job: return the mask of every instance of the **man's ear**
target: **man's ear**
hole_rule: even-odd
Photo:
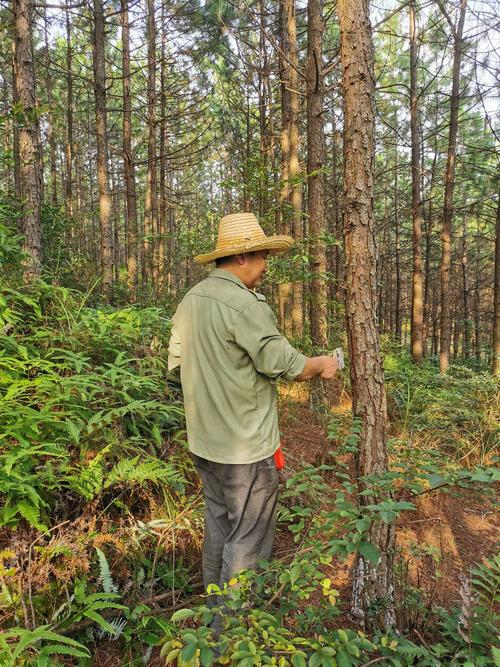
[[[246,258],[245,254],[238,254],[234,256],[237,263],[241,266],[245,264]]]

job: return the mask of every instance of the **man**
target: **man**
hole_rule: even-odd
[[[221,587],[242,569],[255,568],[259,560],[270,558],[275,534],[278,477],[273,456],[280,443],[276,403],[276,383],[279,379],[303,381],[318,375],[326,380],[332,378],[337,369],[337,362],[329,356],[307,358],[291,346],[276,328],[276,320],[263,295],[253,291],[265,273],[267,254],[286,250],[294,243],[290,236],[266,236],[254,215],[249,213],[237,213],[223,217],[220,223],[215,251],[194,258],[201,265],[215,260],[217,268],[187,293],[175,312],[169,350],[169,370],[180,364],[185,407],[188,445],[203,484],[205,499],[205,532],[203,550],[203,585],[216,584]]]

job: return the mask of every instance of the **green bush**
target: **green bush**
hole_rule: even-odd
[[[0,452],[0,525],[15,526],[22,517],[41,531],[62,518],[59,508],[64,508],[64,519],[80,511],[82,501],[88,501],[103,493],[148,482],[167,484],[178,490],[183,488],[184,478],[174,460],[164,461],[164,439],[184,421],[178,394],[166,381],[166,344],[171,324],[159,309],[135,309],[130,307],[115,311],[86,307],[85,296],[67,289],[41,284],[17,290],[4,286],[0,294],[0,347],[0,426],[2,437]]]

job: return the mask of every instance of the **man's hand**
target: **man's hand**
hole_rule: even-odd
[[[332,379],[338,369],[338,364],[337,359],[331,356],[323,355],[322,356],[314,357],[307,359],[302,373],[293,379],[294,381],[301,382],[310,379],[315,376],[319,375],[322,379]]]
[[[320,373],[320,377],[324,379],[332,379],[339,367],[337,359],[334,357],[324,355],[318,358],[323,361],[323,367]]]

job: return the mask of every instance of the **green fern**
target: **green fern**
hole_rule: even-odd
[[[479,598],[480,603],[492,611],[496,604],[500,603],[500,554],[497,554],[472,570],[472,584]]]
[[[118,593],[118,588],[113,581],[110,569],[105,555],[102,550],[96,547],[95,549],[98,557],[99,562],[100,574],[100,580],[102,584],[105,593]]]
[[[158,483],[163,482],[168,482],[176,488],[182,489],[185,481],[179,470],[172,465],[164,462],[158,459],[149,458],[141,461],[139,455],[131,459],[124,458],[111,470],[104,484],[104,489],[116,484],[143,484],[146,482]]]

